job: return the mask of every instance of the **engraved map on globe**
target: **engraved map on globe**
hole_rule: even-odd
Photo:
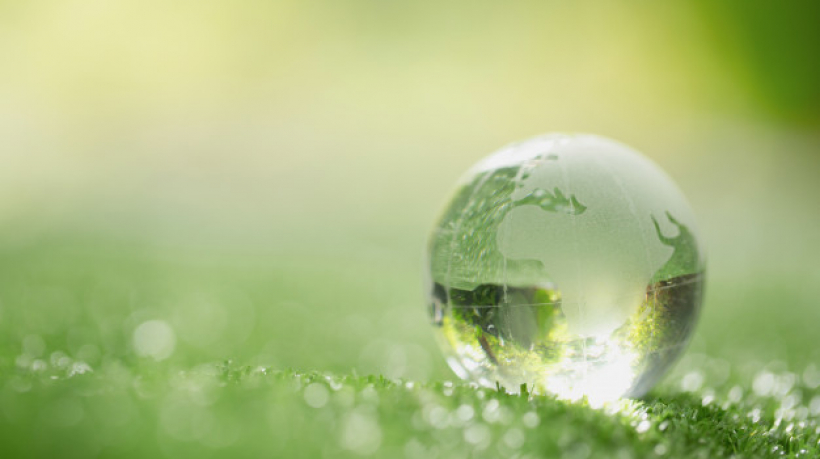
[[[699,308],[703,273],[703,256],[697,243],[694,218],[683,196],[668,176],[650,161],[624,145],[597,136],[548,135],[506,147],[477,164],[465,175],[429,240],[429,309],[451,366],[460,375],[490,386],[497,381],[514,390],[519,384],[573,398],[601,392],[599,385],[606,384],[613,397],[643,393],[658,379],[688,341]]]

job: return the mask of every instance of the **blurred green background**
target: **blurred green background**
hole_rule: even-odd
[[[615,138],[644,152],[677,180],[695,210],[708,251],[709,275],[704,313],[690,352],[758,368],[773,361],[798,369],[820,357],[815,335],[820,316],[820,83],[820,8],[817,3],[721,2],[523,2],[234,1],[0,1],[0,372],[7,376],[40,360],[57,365],[63,357],[98,370],[119,365],[138,367],[156,359],[171,369],[230,359],[243,363],[424,380],[453,379],[435,347],[426,317],[421,286],[422,251],[427,233],[459,175],[477,160],[509,142],[550,131],[590,132]]]

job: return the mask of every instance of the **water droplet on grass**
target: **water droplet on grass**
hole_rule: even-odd
[[[369,455],[374,453],[379,449],[382,439],[382,432],[375,418],[368,413],[359,410],[355,410],[345,417],[341,432],[340,443],[343,448],[361,455]]]
[[[489,446],[492,440],[490,428],[483,424],[478,423],[469,426],[464,431],[464,440],[470,444],[475,445],[476,449],[484,449]]]
[[[473,418],[475,413],[474,409],[471,405],[463,404],[457,408],[456,412],[455,412],[459,420],[465,423],[469,421]]]
[[[523,415],[522,421],[525,426],[529,428],[533,428],[537,427],[540,423],[540,419],[536,412],[528,412]]]
[[[651,427],[651,423],[647,420],[642,420],[636,427],[636,431],[639,433],[643,433],[647,432],[650,428]]]
[[[329,397],[329,393],[327,388],[324,384],[318,383],[312,383],[305,388],[304,393],[304,399],[308,406],[315,408],[322,408],[327,404]]]
[[[159,361],[166,359],[173,353],[176,343],[176,339],[175,334],[172,328],[167,322],[160,320],[149,320],[139,325],[134,331],[132,339],[132,343],[135,351],[140,357],[149,357]]]
[[[524,433],[520,429],[516,428],[512,428],[506,432],[503,438],[504,443],[508,446],[513,449],[519,449],[524,444],[525,438]]]

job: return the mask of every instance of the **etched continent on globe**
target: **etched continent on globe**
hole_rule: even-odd
[[[498,382],[515,391],[523,383],[538,391],[573,399],[585,396],[592,402],[610,400],[624,395],[639,396],[651,387],[680,353],[691,334],[700,306],[704,267],[691,210],[672,180],[652,162],[624,145],[595,135],[553,135],[539,137],[506,147],[477,164],[466,174],[429,239],[429,310],[450,366],[460,376],[490,386]]]

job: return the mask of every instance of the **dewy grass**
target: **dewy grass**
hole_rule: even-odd
[[[524,392],[515,395],[462,383],[393,381],[381,377],[311,373],[223,363],[203,365],[187,370],[156,365],[137,367],[114,361],[93,370],[81,362],[61,358],[33,367],[4,371],[0,403],[0,432],[4,457],[368,457],[560,457],[577,458],[600,457],[631,458],[656,457],[817,457],[819,405],[813,384],[792,374],[761,372],[752,387],[700,388],[695,393],[667,388],[640,401],[620,401],[595,410],[583,401],[570,403]],[[700,373],[691,373],[683,378],[692,390]]]
[[[388,259],[306,256],[207,255],[154,247],[130,247],[111,242],[56,236],[52,243],[0,244],[0,457],[172,457],[325,457],[444,458],[475,457],[560,458],[817,457],[820,384],[814,329],[820,318],[815,302],[820,293],[808,277],[723,278],[711,282],[698,331],[690,348],[665,381],[643,399],[593,408],[583,401],[572,403],[442,381],[452,377],[437,354],[414,279],[418,266],[412,263],[385,270]],[[322,370],[318,373],[284,370],[289,367]],[[382,373],[390,377],[356,376],[353,367],[361,374]],[[226,355],[241,363],[224,363]]]

